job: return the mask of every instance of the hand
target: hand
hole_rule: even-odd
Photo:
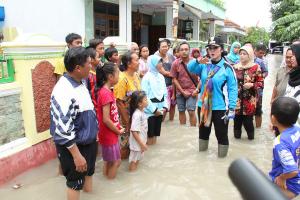
[[[182,94],[185,98],[187,98],[191,95],[187,92],[183,91]]]
[[[143,144],[141,147],[141,151],[144,152],[148,150],[148,148],[146,144]]]
[[[164,114],[160,111],[158,109],[155,113],[156,118],[157,117],[162,115]]]
[[[121,135],[125,133],[125,128],[122,127],[119,131],[119,135]]]
[[[166,114],[168,110],[165,108],[163,108],[162,113],[163,111],[163,115],[165,115]]]
[[[197,97],[199,90],[197,89],[195,89],[192,94],[193,97]]]
[[[235,111],[233,110],[229,110],[228,114],[227,115],[228,119],[234,119],[235,117]]]
[[[84,172],[87,171],[87,163],[84,157],[80,154],[76,157],[74,157],[74,162],[76,169],[76,171],[80,172]]]
[[[282,178],[280,177],[282,176],[278,176],[277,178],[276,176],[274,183],[275,181],[275,185],[276,184],[281,188],[285,190],[287,189],[286,182],[286,180]]]
[[[208,64],[209,63],[209,59],[206,57],[201,57],[197,58],[198,63],[203,64]]]
[[[176,96],[173,94],[171,98],[171,100],[176,100]]]
[[[249,89],[253,87],[255,85],[252,83],[246,83],[242,86],[246,89]]]

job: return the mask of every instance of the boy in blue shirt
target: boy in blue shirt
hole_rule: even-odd
[[[269,174],[269,175],[274,183],[279,186],[282,191],[287,197],[291,199],[297,196],[300,192],[300,175],[299,171],[300,149],[300,127],[294,125],[297,121],[300,108],[298,102],[292,98],[286,97],[278,97],[273,103],[271,109],[271,121],[273,125],[277,128],[278,132],[274,141],[273,154],[272,169]]]

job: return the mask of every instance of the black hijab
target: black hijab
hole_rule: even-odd
[[[289,82],[288,82],[290,86],[295,87],[299,85],[300,85],[300,43],[298,44],[293,44],[291,47],[292,51],[296,58],[297,64],[298,62],[298,66],[291,71],[289,75]]]

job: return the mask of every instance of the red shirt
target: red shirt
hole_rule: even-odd
[[[96,76],[95,72],[91,71],[90,71],[87,81],[87,87],[90,93],[92,101],[93,102],[96,113],[97,113],[97,101],[95,89],[96,89]]]
[[[97,107],[98,107],[97,111],[98,111],[97,115],[99,126],[99,131],[98,135],[100,144],[105,145],[113,145],[118,143],[118,135],[115,133],[110,129],[103,123],[103,107],[108,104],[110,104],[110,118],[115,125],[116,127],[120,128],[119,118],[117,106],[116,104],[116,100],[112,91],[104,87],[102,87],[98,92]]]

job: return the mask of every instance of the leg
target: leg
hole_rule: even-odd
[[[223,158],[227,156],[228,151],[229,147],[228,132],[228,121],[226,124],[222,118],[225,115],[223,114],[227,111],[213,111],[212,116],[212,122],[214,123],[215,133],[216,137],[218,141],[218,156],[219,158]]]
[[[68,188],[67,191],[67,200],[79,200],[80,196],[80,191],[71,189],[72,188]]]
[[[152,145],[154,144],[155,128],[155,116],[152,116],[148,118],[148,133],[147,131],[148,138],[147,143],[148,145]]]
[[[256,128],[261,128],[262,120],[262,116],[260,115],[256,115],[255,118],[256,124]]]
[[[108,164],[105,160],[103,163],[103,176],[108,176]]]
[[[234,119],[234,136],[236,139],[240,139],[241,138],[242,130],[243,116],[241,115],[236,115]]]
[[[92,192],[92,176],[85,176],[85,182],[83,186],[83,191],[85,192],[89,192],[87,193]]]
[[[211,123],[209,127],[205,127],[204,125],[199,124],[199,151],[206,151],[208,148],[209,138],[211,131]],[[198,109],[199,110],[201,110],[200,106]]]
[[[260,93],[257,98],[256,110],[255,119],[256,124],[256,128],[260,128],[262,123],[262,92],[264,91],[257,91]]]
[[[154,132],[155,137],[154,135],[154,138],[153,142],[155,145],[157,141],[157,137],[159,137],[161,133],[162,118],[164,117],[160,116],[157,116],[159,117],[155,117],[155,121]]]
[[[197,97],[189,97],[186,102],[186,106],[189,114],[190,125],[192,126],[196,126],[197,122],[195,111],[196,109]]]
[[[147,141],[147,145],[153,145],[153,141],[154,137],[148,137]]]
[[[176,97],[178,110],[179,112],[179,120],[181,125],[182,125],[186,124],[186,117],[185,113],[186,109],[186,99],[181,95],[177,95]]]
[[[172,105],[170,106],[169,115],[169,120],[172,121],[174,120],[175,113],[175,109],[176,105]]]
[[[243,124],[246,130],[248,137],[249,140],[253,140],[254,138],[254,131],[255,133],[253,122],[253,116],[244,116]]]
[[[60,162],[59,164],[58,162],[58,175],[63,176],[63,172],[61,166]]]
[[[138,165],[138,162],[130,162],[129,169],[130,172],[132,172],[136,170]]]
[[[108,174],[107,178],[111,180],[115,178],[117,173],[118,167],[120,166],[121,160],[116,160],[118,161],[110,162],[108,164]]]

